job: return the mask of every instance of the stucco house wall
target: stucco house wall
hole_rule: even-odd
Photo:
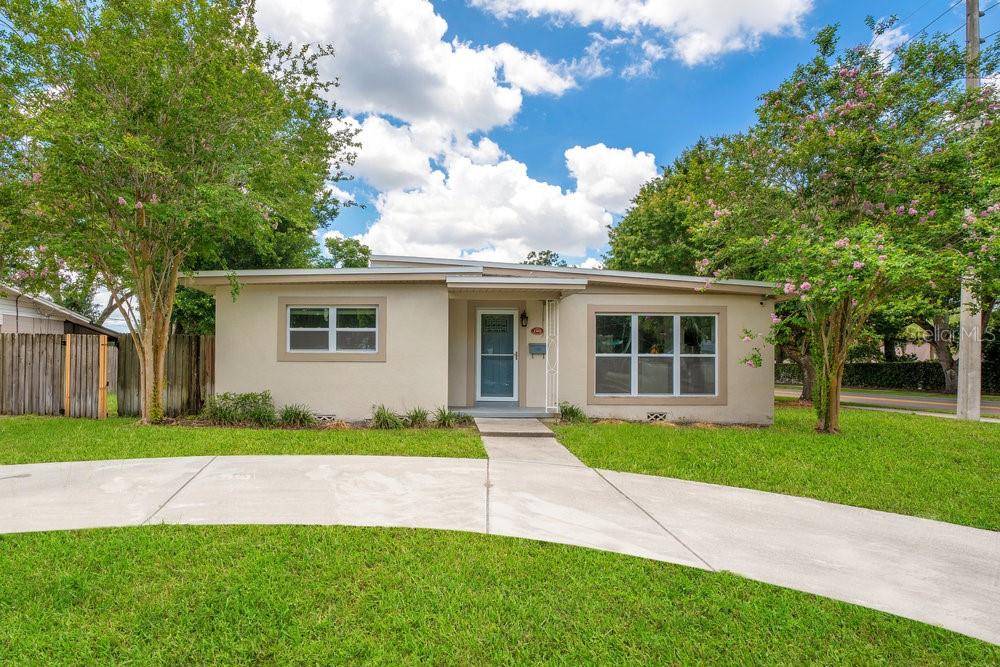
[[[245,285],[234,303],[226,287],[216,288],[216,392],[271,391],[276,404],[303,403],[317,413],[352,420],[369,418],[374,404],[384,404],[397,412],[418,406],[431,409],[448,404],[448,292],[444,285],[371,284],[367,285]],[[314,299],[317,304],[334,303],[340,298],[386,299],[385,361],[278,361],[279,317],[284,317],[280,299],[297,298]]]

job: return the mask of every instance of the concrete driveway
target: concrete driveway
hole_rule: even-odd
[[[728,570],[755,579],[851,602],[934,624],[1000,644],[1000,533],[781,495],[664,478],[591,469],[580,463],[552,439],[485,435],[490,460],[359,456],[257,456],[201,457],[15,465],[0,466],[0,533],[154,524],[290,524],[396,526],[460,530],[537,539],[611,551],[711,570]]]

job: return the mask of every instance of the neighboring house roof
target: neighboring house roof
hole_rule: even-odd
[[[342,269],[289,269],[197,272],[181,280],[185,285],[210,291],[214,287],[227,285],[232,277],[244,284],[291,284],[349,282],[431,282],[444,283],[452,287],[551,289],[570,291],[582,289],[588,285],[621,286],[684,289],[701,289],[707,281],[704,277],[569,267],[558,267],[472,260],[455,260],[400,256],[374,255],[368,268]],[[715,292],[751,294],[763,297],[773,296],[778,284],[769,282],[741,280],[718,280],[711,283],[708,290]]]
[[[29,302],[36,310],[49,317],[65,320],[84,328],[91,329],[96,333],[110,336],[117,339],[121,333],[93,323],[84,316],[72,310],[68,309],[40,296],[27,294],[14,287],[6,285],[0,285],[0,292],[5,294],[19,302]]]

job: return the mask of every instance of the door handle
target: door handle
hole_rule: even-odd
[[[515,361],[518,360],[518,353],[519,352],[515,351],[513,356]]]

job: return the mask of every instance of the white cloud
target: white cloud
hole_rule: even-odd
[[[431,174],[430,157],[439,151],[439,145],[418,146],[418,142],[434,144],[434,140],[426,138],[426,134],[416,133],[408,126],[395,126],[379,116],[369,116],[360,124],[351,118],[348,123],[361,127],[357,139],[361,146],[354,165],[350,170],[353,175],[364,179],[375,188],[381,190],[413,188],[426,183]]]
[[[567,167],[577,182],[577,191],[583,194],[591,201],[616,215],[624,213],[629,203],[642,185],[656,176],[657,171],[654,154],[644,152],[634,153],[631,148],[615,149],[600,143],[587,147],[575,146],[565,152]]]
[[[587,257],[580,265],[581,268],[590,269],[604,269],[604,264],[601,260],[591,257]]]
[[[521,108],[523,95],[560,95],[585,80],[610,73],[602,58],[608,49],[640,44],[634,37],[595,35],[581,58],[553,63],[537,52],[529,54],[508,43],[477,45],[455,39],[444,41],[448,26],[427,0],[267,0],[256,7],[261,30],[283,41],[333,43],[337,56],[324,65],[326,76],[342,76],[333,97],[352,115],[344,121],[360,129],[358,157],[349,173],[380,191],[371,204],[379,217],[360,238],[377,252],[423,255],[463,256],[520,261],[532,250],[549,249],[578,258],[607,243],[607,227],[644,182],[656,174],[652,154],[597,145],[566,150],[567,173],[577,182],[573,190],[529,177],[527,165],[508,156],[486,133],[492,128],[509,123]],[[644,58],[653,62],[665,56],[660,46],[652,41],[642,46]]]
[[[528,176],[526,164],[509,158],[481,165],[451,149],[444,155],[445,170],[435,171],[427,184],[411,191],[394,190],[383,193],[374,204],[380,217],[362,238],[377,252],[440,256],[459,256],[520,262],[530,250],[551,249],[568,256],[581,256],[607,242],[607,227],[614,215],[622,212],[642,184],[657,173],[653,154],[598,145],[583,148],[578,146],[565,151],[567,168],[578,184],[571,192]]]
[[[644,40],[641,44],[641,49],[642,55],[639,59],[623,68],[622,72],[622,76],[626,78],[636,78],[652,75],[652,66],[657,62],[666,58],[668,55],[668,50],[653,40]]]
[[[447,25],[428,0],[268,0],[257,5],[257,21],[265,32],[284,41],[333,43],[337,56],[323,65],[327,76],[340,76],[341,85],[334,96],[351,114],[376,113],[390,115],[408,122],[435,122],[459,133],[487,129],[508,123],[522,106],[522,92],[560,94],[575,84],[563,65],[549,63],[539,53],[528,54],[508,44],[479,47],[456,40],[444,41]]]
[[[895,50],[910,39],[910,35],[900,26],[897,26],[884,31],[880,34],[874,36],[871,42],[871,46],[880,52],[880,59],[886,64],[893,59]]]
[[[544,17],[572,21],[582,26],[596,25],[629,33],[652,31],[666,39],[674,56],[690,66],[704,62],[727,52],[754,48],[764,36],[798,32],[801,20],[812,7],[812,0],[472,0],[472,4],[479,6],[501,18],[509,18],[520,14],[535,18]]]
[[[573,78],[565,73],[565,68],[555,67],[538,53],[526,53],[507,43],[502,43],[490,49],[497,63],[503,67],[504,80],[529,94],[549,93],[558,95],[577,85]]]

